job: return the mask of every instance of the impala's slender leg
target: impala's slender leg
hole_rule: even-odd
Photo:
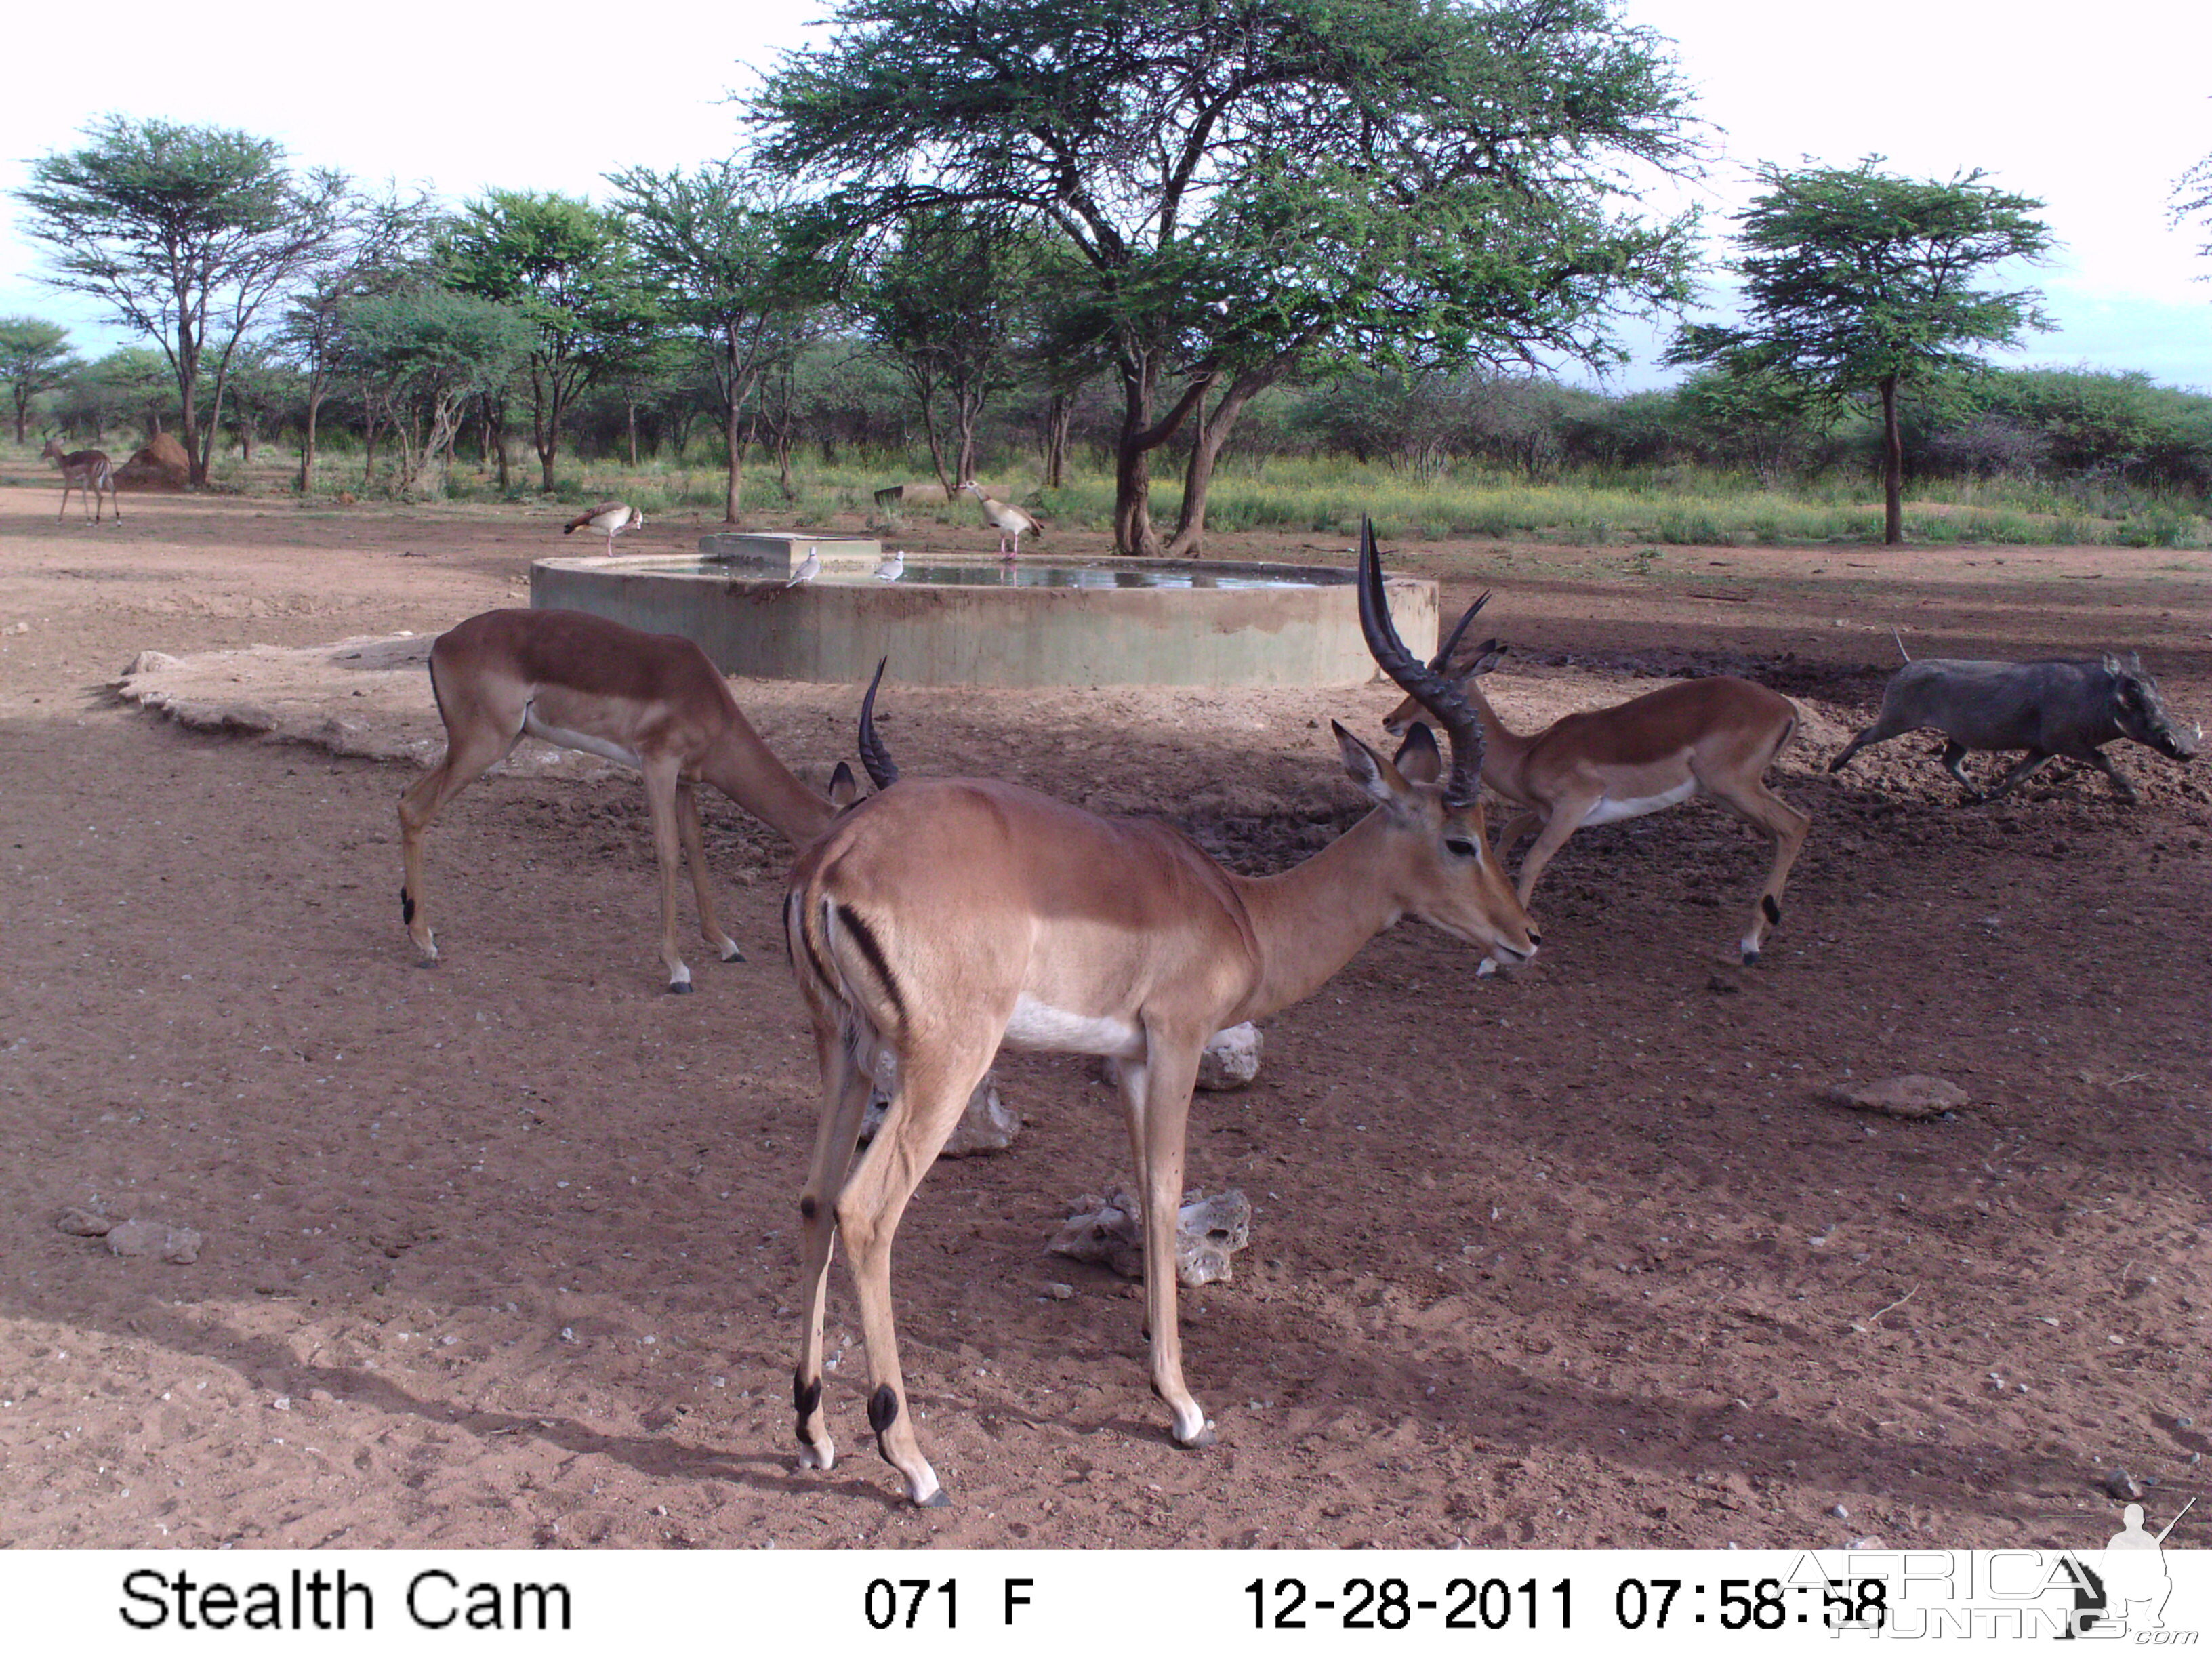
[[[425,967],[438,960],[434,932],[428,924],[424,906],[422,839],[431,823],[449,801],[513,751],[520,740],[525,715],[523,708],[447,708],[441,693],[441,711],[455,716],[447,720],[447,750],[439,765],[403,793],[398,809],[403,852],[403,921]],[[454,688],[455,703],[459,704],[461,691]],[[434,672],[434,692],[439,691]]]
[[[1753,912],[1751,927],[1741,941],[1741,959],[1746,967],[1758,963],[1766,927],[1780,921],[1780,898],[1788,876],[1809,830],[1811,818],[1769,790],[1762,781],[1756,781],[1740,789],[1707,787],[1712,796],[1773,842],[1773,860]]]
[[[679,775],[676,787],[675,805],[685,854],[690,866],[702,935],[724,963],[744,961],[744,953],[733,939],[721,930],[716,920],[703,846],[703,835],[696,789],[691,782]]]
[[[1213,1444],[1214,1427],[1185,1384],[1180,1352],[1176,1235],[1182,1193],[1187,1123],[1200,1048],[1210,1034],[1147,1029],[1147,1056],[1143,1066],[1125,1066],[1124,1103],[1133,1119],[1133,1135],[1142,1134],[1139,1181],[1143,1189],[1146,1312],[1152,1389],[1173,1413],[1172,1437],[1179,1445],[1194,1448]]]
[[[678,826],[679,763],[672,756],[647,757],[641,765],[659,878],[662,958],[669,975],[667,988],[671,994],[689,994],[693,989],[688,967],[683,961],[677,943],[676,894],[681,837]]]
[[[1543,821],[1543,813],[1536,808],[1525,808],[1517,811],[1501,826],[1495,844],[1496,850],[1501,860],[1507,856],[1523,836],[1540,826]]]
[[[1542,872],[1602,798],[1602,790],[1587,790],[1553,801],[1541,831],[1523,858],[1518,878],[1517,895],[1524,908]]]
[[[905,1206],[952,1132],[995,1051],[1003,1021],[994,1028],[957,1032],[898,1053],[898,1085],[883,1124],[836,1202],[836,1224],[844,1243],[860,1310],[872,1384],[866,1413],[881,1454],[903,1476],[911,1502],[935,1508],[950,1503],[916,1437],[898,1357],[890,1284],[890,1245]]]
[[[835,1023],[839,1012],[816,1010],[814,1024],[823,1084],[823,1106],[809,1176],[799,1201],[802,1225],[801,1301],[806,1310],[802,1344],[793,1377],[793,1400],[803,1465],[827,1470],[835,1465],[835,1446],[822,1408],[823,1335],[829,1267],[836,1239],[836,1208],[847,1178],[871,1090],[872,1073]]]
[[[1148,1164],[1148,1141],[1146,1126],[1150,1073],[1146,1060],[1110,1058],[1108,1063],[1123,1110],[1124,1125],[1130,1145],[1135,1200],[1141,1205],[1150,1205],[1146,1173]],[[1149,1342],[1152,1333],[1151,1310],[1147,1303],[1141,1331]],[[1143,1217],[1138,1216],[1141,1239]]]

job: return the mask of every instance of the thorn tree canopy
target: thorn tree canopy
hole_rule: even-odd
[[[442,495],[449,455],[466,403],[482,391],[502,383],[530,350],[535,337],[528,321],[510,307],[439,288],[422,288],[349,300],[340,306],[332,357],[362,381],[366,397],[389,421],[401,449],[399,486],[403,494]]]
[[[1007,387],[1017,337],[1032,306],[1039,268],[1033,237],[991,212],[945,210],[917,214],[903,221],[853,288],[850,302],[863,333],[898,366],[919,408],[935,472],[950,501],[974,477],[977,427],[991,395]]]
[[[831,212],[857,232],[938,209],[994,207],[1050,233],[1073,250],[1123,394],[1116,462],[1115,544],[1128,554],[1163,551],[1149,516],[1150,456],[1218,392],[1195,443],[1178,548],[1196,545],[1212,460],[1249,399],[1283,376],[1325,361],[1437,364],[1565,356],[1598,363],[1618,356],[1607,322],[1613,307],[1680,298],[1689,255],[1687,219],[1649,227],[1613,211],[1630,191],[1629,167],[1683,170],[1696,155],[1686,97],[1659,37],[1624,22],[1609,0],[841,0],[826,44],[787,56],[749,106],[763,161],[820,189]]]
[[[2208,155],[2189,167],[2174,183],[2169,221],[2176,229],[2191,218],[2201,218],[2212,226],[2212,155]],[[2212,260],[2212,239],[2209,239],[2197,249],[2200,256]],[[2200,280],[2212,280],[2210,276]]]
[[[316,169],[295,181],[279,143],[235,131],[110,115],[87,130],[90,143],[74,152],[46,155],[31,163],[32,185],[15,193],[28,211],[26,233],[53,251],[50,286],[101,300],[128,325],[155,337],[177,378],[183,439],[194,484],[205,482],[216,422],[201,426],[203,355],[212,336],[216,343],[211,410],[219,410],[231,359],[265,303],[285,288],[329,240],[349,184],[340,173]]]
[[[646,270],[661,314],[695,335],[703,345],[724,426],[726,465],[724,522],[736,524],[739,519],[746,410],[767,369],[789,349],[793,321],[828,298],[829,276],[795,232],[795,211],[784,187],[725,161],[692,172],[659,174],[641,167],[607,177],[617,193],[613,206]]]
[[[317,461],[319,414],[331,386],[332,357],[343,307],[356,300],[420,284],[427,277],[429,247],[441,216],[426,191],[403,197],[395,184],[387,184],[382,194],[350,199],[339,215],[336,234],[296,280],[276,331],[278,354],[303,376],[304,418],[296,488],[302,495],[312,490]]]
[[[30,401],[40,393],[55,388],[85,365],[69,349],[67,328],[34,318],[20,316],[0,318],[0,382],[8,385],[14,409],[15,441],[19,446],[27,442],[27,416]]]
[[[1739,327],[1694,324],[1679,331],[1665,361],[1674,364],[1712,363],[1732,374],[1777,375],[1833,398],[1878,394],[1884,420],[1885,543],[1902,542],[1902,449],[1896,404],[1900,386],[1982,366],[1968,346],[2015,345],[2023,329],[2049,329],[2036,289],[1998,292],[1968,286],[1986,269],[2009,259],[2040,259],[2054,240],[2035,213],[2044,203],[1986,186],[1978,169],[1943,182],[1908,179],[1877,171],[1885,157],[1871,155],[1850,169],[1761,164],[1757,175],[1767,187],[1737,219],[1745,322]]]
[[[623,246],[620,220],[574,197],[556,193],[493,190],[466,206],[448,230],[441,252],[447,284],[458,291],[512,307],[533,326],[536,340],[525,364],[532,392],[533,443],[541,464],[543,489],[552,491],[560,428],[574,398],[593,380],[609,351],[626,348],[652,312],[641,278]]]

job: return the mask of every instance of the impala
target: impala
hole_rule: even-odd
[[[647,634],[595,616],[568,611],[508,609],[482,612],[438,637],[429,653],[429,677],[448,742],[441,763],[404,793],[398,809],[404,858],[403,919],[426,967],[439,957],[424,906],[422,838],[443,807],[528,736],[637,768],[643,775],[660,878],[661,952],[672,994],[691,991],[690,975],[676,943],[676,887],[679,837],[689,859],[702,934],[724,962],[742,961],[744,953],[715,922],[694,785],[703,781],[799,845],[818,834],[854,792],[851,775],[842,761],[827,799],[787,770],[749,725],[720,673],[696,643],[682,636]]]
[[[1180,1357],[1174,1231],[1182,1190],[1186,1124],[1200,1048],[1218,1030],[1294,1003],[1326,982],[1369,939],[1410,915],[1489,953],[1525,960],[1539,942],[1488,850],[1479,793],[1483,740],[1477,718],[1450,685],[1405,651],[1389,619],[1371,529],[1363,535],[1359,605],[1366,640],[1377,661],[1445,726],[1452,753],[1449,778],[1425,726],[1390,761],[1334,725],[1345,769],[1377,805],[1340,839],[1292,871],[1254,879],[1223,869],[1180,832],[1152,822],[1099,817],[1014,784],[981,780],[898,781],[872,729],[873,685],[862,706],[860,756],[880,787],[807,849],[793,871],[784,916],[793,971],[813,1024],[824,1103],[802,1198],[804,1332],[793,1383],[803,1464],[828,1469],[836,1455],[821,1401],[827,1268],[837,1235],[848,1250],[871,1371],[867,1421],[916,1504],[948,1501],[915,1432],[894,1331],[889,1257],[900,1216],[1000,1047],[1102,1055],[1112,1061],[1145,1209],[1146,1304],[1152,1388],[1172,1413],[1172,1438],[1185,1447],[1211,1443],[1214,1429],[1184,1382]],[[884,1121],[857,1166],[852,1158],[878,1053],[896,1057],[896,1087]]]
[[[113,510],[115,521],[119,524],[120,510],[110,456],[99,450],[86,450],[64,453],[57,440],[49,438],[42,451],[42,459],[54,460],[59,466],[65,490],[57,521],[65,516],[67,498],[73,488],[94,508],[88,521],[100,522],[100,497],[103,491]]]
[[[1522,860],[1516,892],[1525,907],[1544,868],[1577,830],[1657,811],[1704,794],[1716,799],[1771,840],[1774,857],[1740,948],[1746,966],[1758,962],[1765,930],[1780,921],[1780,896],[1812,821],[1767,788],[1764,775],[1796,728],[1796,705],[1771,690],[1737,678],[1717,676],[1680,683],[1610,708],[1565,715],[1539,733],[1519,735],[1505,726],[1476,683],[1498,662],[1507,648],[1494,638],[1471,650],[1462,668],[1448,667],[1462,635],[1490,596],[1486,592],[1474,600],[1430,666],[1432,672],[1455,679],[1479,716],[1486,742],[1482,781],[1519,811],[1501,829],[1497,851],[1502,858],[1533,828],[1540,832]],[[1410,697],[1386,717],[1385,728],[1397,732],[1419,712]]]

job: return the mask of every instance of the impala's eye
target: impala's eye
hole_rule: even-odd
[[[1476,858],[1480,855],[1477,845],[1472,841],[1457,837],[1447,837],[1444,844],[1449,851],[1457,856],[1464,858]]]

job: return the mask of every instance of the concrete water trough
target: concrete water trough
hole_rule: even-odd
[[[887,656],[893,680],[910,684],[1002,686],[1141,684],[1244,686],[1352,684],[1376,672],[1359,631],[1352,570],[1327,567],[1143,560],[996,560],[939,556],[911,556],[896,582],[875,577],[881,554],[874,543],[778,537],[742,538],[767,546],[752,559],[608,556],[541,559],[532,567],[532,605],[585,611],[650,631],[681,634],[697,641],[726,674],[830,683],[864,681]],[[1389,579],[1392,612],[1408,648],[1425,658],[1437,646],[1437,584],[1421,578]],[[820,555],[821,574],[797,587],[785,585],[808,550]]]

